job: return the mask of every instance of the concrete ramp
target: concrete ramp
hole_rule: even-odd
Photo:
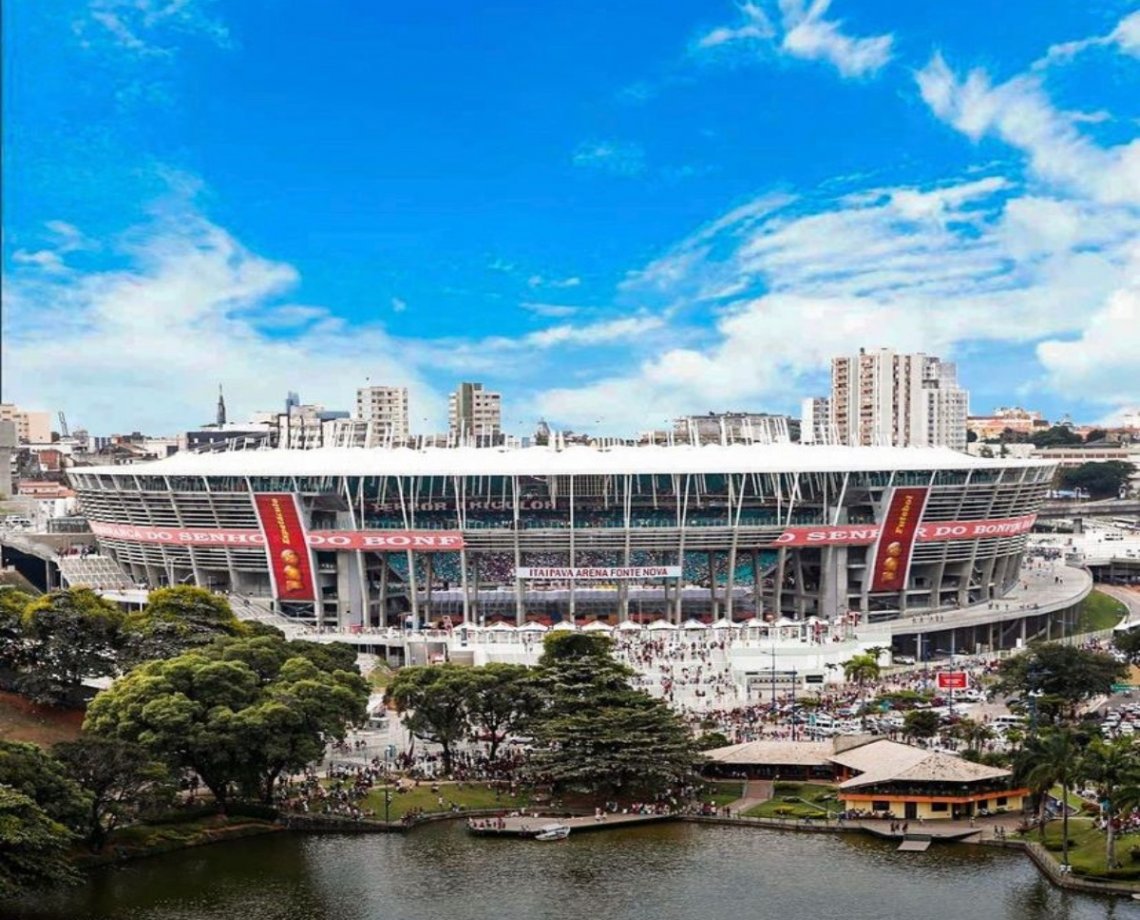
[[[927,835],[907,835],[901,842],[898,848],[898,852],[924,852],[930,847],[932,840],[931,836]]]

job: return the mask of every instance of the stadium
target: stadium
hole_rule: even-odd
[[[608,621],[789,619],[874,624],[993,604],[1017,585],[1030,529],[1053,478],[1054,464],[1042,461],[976,458],[944,449],[739,444],[695,446],[253,450],[203,454],[181,453],[155,463],[73,469],[70,479],[100,547],[136,582],[150,587],[190,582],[241,596],[272,599],[279,611],[317,626],[346,632],[406,622],[463,624],[600,619]]]

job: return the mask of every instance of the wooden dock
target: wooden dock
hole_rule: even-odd
[[[500,818],[475,818],[468,821],[467,831],[475,836],[529,838],[537,835],[546,825],[557,823],[571,828],[571,836],[588,832],[595,832],[646,824],[678,820],[679,816],[671,814],[657,815],[607,814],[600,819],[593,815],[566,817],[562,816],[530,814]]]

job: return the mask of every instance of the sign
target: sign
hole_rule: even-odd
[[[885,519],[877,541],[874,556],[873,574],[870,590],[874,592],[899,591],[905,586],[912,552],[928,490],[924,488],[905,487],[893,489]]]
[[[1035,513],[1018,517],[979,521],[933,522],[918,525],[914,535],[917,542],[934,542],[1015,536],[1030,532],[1036,519]],[[881,528],[877,523],[864,525],[810,526],[788,527],[771,545],[781,546],[870,545],[878,540]]]
[[[639,567],[520,567],[515,570],[515,576],[520,579],[585,580],[613,580],[634,579],[681,578],[682,566],[641,566]]]
[[[968,688],[968,676],[966,672],[960,671],[951,671],[947,672],[939,672],[936,676],[936,685],[939,690],[964,690]]]
[[[317,598],[311,556],[297,498],[294,493],[260,493],[253,496],[254,502],[265,539],[265,546],[276,599],[286,601],[313,601]]]
[[[420,552],[452,551],[462,549],[465,544],[462,531],[396,531],[379,530],[375,531],[314,531],[309,533],[308,540],[311,547],[322,550],[345,550],[400,551],[409,550]]]
[[[313,549],[340,551],[368,550],[377,551],[411,550],[417,552],[451,551],[463,548],[464,542],[461,531],[412,531],[380,530],[376,531],[312,531],[305,534],[307,545]],[[141,527],[90,521],[90,526],[94,535],[109,539],[158,544],[244,546],[264,547],[267,543],[263,532],[258,530],[171,527]]]

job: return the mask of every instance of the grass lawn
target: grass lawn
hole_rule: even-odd
[[[384,662],[378,662],[376,666],[369,674],[367,679],[373,690],[385,690],[391,682],[394,676],[393,670]]]
[[[1070,807],[1080,809],[1087,803],[1080,796],[1074,792],[1070,791],[1067,801]],[[1060,801],[1063,797],[1063,792],[1062,788],[1059,784],[1053,786],[1050,790],[1050,795]]]
[[[69,710],[37,705],[21,695],[0,691],[0,740],[31,742],[46,748],[57,742],[72,740],[78,737],[84,717],[83,710]]]
[[[699,801],[705,803],[712,803],[717,806],[723,806],[742,798],[744,782],[740,780],[732,780],[730,781],[706,781],[696,796]]]
[[[1118,837],[1116,844],[1117,858],[1122,867],[1107,873],[1105,867],[1105,834],[1097,829],[1091,818],[1069,818],[1069,835],[1070,845],[1069,858],[1074,874],[1121,879],[1140,880],[1140,859],[1131,859],[1131,849],[1136,848],[1140,852],[1140,834],[1135,833]],[[1058,819],[1047,823],[1044,844],[1059,862],[1061,858],[1062,821]],[[1026,839],[1039,840],[1037,832],[1031,832]]]
[[[486,785],[465,783],[461,788],[458,784],[442,784],[438,793],[432,792],[430,783],[425,783],[402,794],[391,787],[392,799],[389,809],[389,820],[399,820],[405,813],[420,807],[427,813],[449,812],[451,803],[461,805],[467,810],[500,808],[511,809],[530,804],[531,793],[524,790],[519,796],[511,796],[497,791]],[[372,790],[361,805],[362,809],[373,809],[377,817],[382,820],[384,816],[384,787],[377,787]],[[438,800],[442,796],[445,806],[439,807]]]
[[[765,817],[824,818],[830,810],[833,814],[841,809],[835,795],[837,789],[832,785],[809,783],[777,782],[774,788],[774,797],[770,800],[754,807],[745,812],[744,817]]]
[[[1121,602],[1099,591],[1093,591],[1083,602],[1077,624],[1077,633],[1092,632],[1110,629],[1117,625],[1124,617],[1127,612],[1126,606]]]

